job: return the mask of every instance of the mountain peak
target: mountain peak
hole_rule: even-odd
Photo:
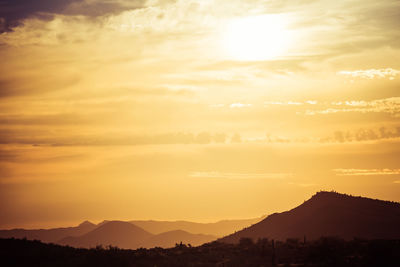
[[[335,191],[318,191],[307,201],[306,202],[312,201],[310,202],[320,201],[324,201],[331,200],[336,201],[340,199],[354,198],[354,196],[349,195],[341,193],[339,193]]]
[[[280,213],[275,213],[258,223],[250,227],[222,239],[221,242],[237,242],[243,237],[249,237],[254,239],[263,238],[269,238],[283,240],[290,238],[301,238],[305,236],[309,239],[317,239],[323,236],[334,236],[349,239],[356,237],[370,239],[394,239],[400,237],[400,203],[380,200],[357,196],[353,196],[334,192],[321,191],[314,194],[311,198],[292,210]]]
[[[399,207],[400,203],[396,202],[369,198],[360,196],[355,196],[334,191],[320,191],[316,193],[307,201],[304,203],[311,203],[316,204],[314,203],[325,204],[339,204],[345,205],[357,203],[357,209],[361,204],[361,206],[366,205],[366,206],[371,205],[375,207],[384,205],[391,206]]]
[[[77,226],[80,227],[94,226],[94,224],[87,220],[84,221]]]

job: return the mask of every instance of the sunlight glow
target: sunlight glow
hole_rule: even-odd
[[[274,59],[283,55],[286,51],[292,38],[291,38],[290,33],[286,28],[286,18],[280,15],[262,15],[256,16],[235,19],[229,22],[224,31],[223,47],[226,52],[228,57],[236,60],[247,61],[258,61]]]

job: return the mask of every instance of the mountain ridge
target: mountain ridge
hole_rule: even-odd
[[[66,237],[56,242],[63,245],[67,245],[75,247],[82,247],[87,248],[94,247],[98,245],[108,246],[109,245],[116,246],[127,249],[132,248],[136,248],[140,245],[141,241],[151,237],[153,235],[148,232],[137,226],[127,222],[117,221],[110,221],[110,222],[103,224],[91,231],[81,236],[75,237]]]
[[[7,230],[0,230],[0,237],[5,238],[25,238],[31,240],[35,239],[43,242],[50,243],[54,243],[64,237],[69,236],[79,236],[88,232],[89,232],[97,227],[96,225],[88,221],[85,221],[77,226],[71,227],[66,227],[46,229],[26,229],[18,228]]]
[[[206,223],[201,223],[182,220],[172,221],[141,220],[134,220],[128,221],[154,234],[159,234],[165,232],[176,230],[183,230],[190,233],[197,234],[201,234],[218,236],[222,237],[233,232],[244,228],[262,220],[266,216],[261,216],[263,217],[249,219],[227,220],[221,220],[216,222]]]
[[[400,238],[400,203],[347,195],[334,192],[320,191],[302,204],[290,210],[284,212],[271,214],[263,220],[249,227],[237,232],[219,239],[219,241],[229,243],[237,243],[242,238],[246,237],[254,239],[263,238],[282,240],[289,238],[301,238],[316,239],[322,236],[335,236],[347,239],[351,239],[357,237],[371,239],[383,239]]]
[[[81,236],[75,237],[67,237],[60,240],[56,243],[63,245],[66,245],[78,248],[91,248],[99,245],[104,246],[114,246],[126,249],[136,249],[142,247],[146,248],[159,247],[167,248],[175,246],[175,244],[180,243],[190,244],[196,246],[218,239],[216,236],[199,234],[194,234],[181,230],[175,230],[161,233],[156,235],[148,232],[132,223],[120,221],[108,221],[100,223],[100,226],[89,232]]]

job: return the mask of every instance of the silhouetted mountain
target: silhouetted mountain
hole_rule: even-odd
[[[97,228],[90,232],[78,237],[67,237],[57,242],[58,244],[71,246],[79,248],[88,248],[95,247],[98,245],[106,246],[110,245],[128,249],[135,249],[141,247],[148,248],[157,247],[161,247],[165,248],[172,247],[181,242],[187,244],[198,245],[215,240],[217,237],[209,235],[197,234],[193,234],[180,230],[171,231],[155,235],[148,232],[139,227],[128,222],[116,221],[103,221]]]
[[[58,242],[59,244],[68,245],[75,247],[79,247],[86,248],[95,247],[98,245],[109,246],[107,245],[117,246],[121,248],[138,248],[143,241],[148,239],[154,235],[146,231],[139,227],[127,222],[117,221],[110,221],[99,226],[94,230],[83,235],[78,237],[68,237],[64,238]]]
[[[150,238],[142,243],[141,246],[145,248],[152,248],[157,247],[168,248],[173,247],[177,244],[183,243],[184,244],[190,244],[193,246],[198,246],[203,244],[217,239],[217,236],[198,234],[193,234],[185,231],[179,230],[175,230],[173,231],[166,232],[156,235],[155,235]]]
[[[30,230],[22,229],[0,230],[0,238],[12,238],[10,237],[18,238],[26,238],[31,240],[35,239],[43,242],[50,243],[58,242],[57,241],[68,236],[79,236],[89,232],[96,228],[97,226],[89,221],[85,221],[76,227],[61,228],[47,229],[36,229]]]
[[[186,221],[132,221],[128,222],[114,221],[104,221],[96,225],[90,222],[86,221],[76,227],[51,229],[29,230],[22,229],[6,230],[0,230],[0,238],[20,238],[35,239],[47,243],[55,243],[77,247],[94,247],[99,244],[104,246],[111,245],[123,248],[133,248],[144,247],[148,248],[155,247],[169,247],[181,242],[195,246],[214,240],[221,236],[231,233],[236,230],[242,229],[262,219],[261,217],[256,219],[236,220],[225,220],[214,223],[198,223]],[[147,232],[146,235],[137,229]],[[123,227],[116,227],[117,224]],[[135,228],[138,232],[133,231]]]
[[[248,228],[220,239],[221,242],[232,243],[237,243],[241,238],[248,237],[254,239],[265,238],[283,240],[290,238],[298,238],[303,239],[304,235],[307,239],[316,239],[322,236],[335,236],[349,240],[355,237],[370,239],[400,239],[400,203],[377,200],[361,197],[357,197],[331,192],[319,192],[310,199],[294,209],[285,212],[272,214],[260,222]]]
[[[150,220],[146,221],[142,220],[135,220],[130,222],[140,227],[149,232],[154,234],[158,234],[169,231],[177,230],[181,230],[192,233],[199,234],[211,235],[220,237],[242,229],[258,222],[264,218],[262,217],[258,218],[238,220],[224,220],[213,223],[200,223],[185,221],[158,221]]]

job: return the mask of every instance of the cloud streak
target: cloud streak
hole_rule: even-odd
[[[208,132],[201,132],[197,134],[189,133],[170,133],[154,135],[137,135],[118,134],[117,137],[111,137],[113,134],[99,136],[97,135],[70,135],[66,136],[61,134],[54,136],[49,132],[39,130],[35,132],[35,137],[25,135],[24,131],[14,130],[2,130],[0,137],[0,144],[24,144],[41,145],[64,146],[115,146],[138,145],[157,145],[180,144],[223,144],[227,142],[227,135],[224,133],[217,133],[213,134]]]
[[[236,103],[232,103],[230,106],[230,108],[243,108],[250,107],[253,105],[251,104],[238,103],[240,102]]]
[[[189,177],[196,178],[211,178],[232,179],[270,179],[274,180],[275,179],[283,179],[288,178],[293,176],[293,174],[291,173],[240,173],[224,172],[220,172],[215,171],[211,172],[193,172],[188,175]]]
[[[338,75],[342,75],[348,77],[356,78],[369,79],[378,79],[387,78],[391,80],[393,80],[400,72],[400,71],[392,68],[387,68],[383,69],[369,69],[365,70],[345,71],[347,70],[337,72]]]
[[[400,169],[333,169],[334,172],[339,176],[367,176],[386,175],[396,175],[400,174]]]
[[[0,20],[1,18],[0,32],[11,31],[14,27],[19,26],[24,19],[35,17],[46,20],[52,19],[52,16],[57,14],[74,16],[78,15],[90,17],[94,17],[118,13],[124,10],[134,9],[143,7],[146,1],[144,0],[135,0],[131,1],[121,0],[112,1],[102,0],[51,0],[37,0],[33,1],[27,0],[3,0],[0,4]]]
[[[390,97],[392,98],[381,99],[369,101],[344,101],[332,102],[331,104],[333,107],[321,110],[306,110],[304,114],[309,116],[316,115],[322,115],[340,113],[356,112],[359,113],[387,113],[393,115],[394,117],[398,117],[400,112],[400,97]]]

